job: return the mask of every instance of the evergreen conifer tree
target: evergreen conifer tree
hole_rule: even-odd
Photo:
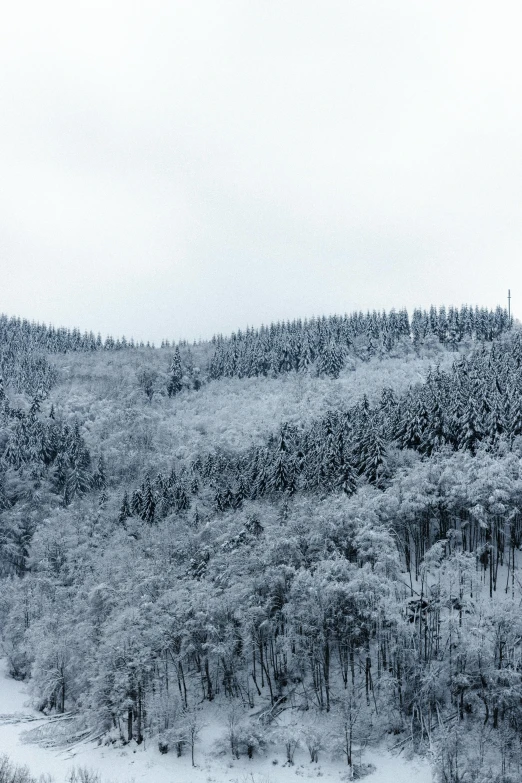
[[[522,396],[517,388],[508,398],[508,406],[506,416],[508,423],[509,434],[511,438],[522,435]]]
[[[339,467],[336,478],[336,487],[342,490],[347,495],[351,495],[357,490],[357,474],[350,461],[346,461],[341,465]]]
[[[468,450],[474,453],[477,446],[484,434],[482,428],[476,402],[474,398],[470,396],[464,409],[461,429],[459,441],[459,448]]]
[[[120,509],[118,517],[119,524],[125,525],[126,520],[131,517],[132,514],[128,498],[127,492],[125,490]]]
[[[133,515],[137,516],[141,516],[143,505],[143,496],[141,491],[138,489],[133,492],[131,497],[131,501],[130,505],[131,509]]]
[[[367,428],[360,435],[357,445],[356,451],[358,458],[359,472],[366,477],[367,481],[378,486],[382,486],[388,474],[387,448],[384,439],[372,421]]]
[[[143,502],[141,514],[142,519],[149,524],[153,524],[155,520],[156,504],[153,489],[149,480],[147,480],[143,496]]]
[[[100,455],[98,459],[97,468],[92,478],[92,485],[94,489],[105,490],[107,486],[105,461],[103,455]]]
[[[182,390],[182,381],[183,375],[180,352],[179,351],[179,347],[177,346],[174,354],[167,391],[169,397],[175,396],[177,394]]]
[[[67,477],[64,496],[66,505],[77,496],[81,496],[87,492],[91,485],[91,476],[89,471],[90,459],[88,453],[85,449],[81,449],[72,462],[68,472]]]
[[[340,372],[344,364],[344,360],[342,348],[331,339],[323,348],[319,355],[317,367],[317,371],[319,375],[327,375],[330,377],[335,379],[339,377]]]

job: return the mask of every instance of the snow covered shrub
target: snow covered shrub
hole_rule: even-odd
[[[355,774],[357,768],[361,773],[362,768],[361,764],[356,765],[354,758],[356,750],[360,752],[370,740],[373,730],[373,715],[365,700],[363,690],[350,687],[345,690],[340,700],[338,717],[332,728],[331,739],[331,747],[335,755],[344,759],[351,771],[352,778]]]
[[[294,762],[293,760],[295,752],[301,743],[300,734],[298,726],[294,724],[290,724],[285,726],[284,726],[274,732],[274,740],[283,744],[285,749],[287,763],[292,766]]]
[[[227,745],[233,758],[239,759],[238,739],[240,723],[240,714],[236,708],[232,707],[228,712],[226,717],[227,723],[227,730],[225,736],[222,741],[218,740],[217,745],[221,752],[226,752]]]
[[[27,676],[30,667],[25,650],[21,647],[16,647],[15,645],[8,642],[5,646],[6,659],[7,659],[9,675],[16,680],[25,680]]]
[[[309,752],[311,762],[318,762],[318,757],[319,751],[324,749],[325,745],[325,738],[323,730],[315,726],[307,726],[302,732],[304,742]]]
[[[435,757],[435,779],[440,783],[481,783],[501,783],[490,768],[486,776],[485,774],[486,765],[482,752],[478,753],[471,736],[458,723],[441,728],[439,741],[436,748]]]
[[[7,756],[3,755],[0,758],[0,783],[53,783],[53,778],[49,775],[40,775],[37,779],[31,775],[27,767],[14,765],[9,760]]]
[[[27,767],[22,767],[14,766],[9,760],[7,756],[3,755],[0,758],[0,783],[36,783],[35,779],[32,778]]]
[[[237,748],[239,755],[243,754],[248,756],[249,760],[253,758],[254,754],[258,754],[265,750],[267,744],[265,730],[258,724],[250,722],[240,727],[237,733]]]
[[[0,601],[0,626],[2,630],[1,654],[6,657],[10,676],[17,680],[23,680],[30,674],[31,662],[26,635],[26,623],[24,611],[31,613],[35,610],[35,599],[29,584],[13,580],[3,580]],[[4,528],[3,535],[8,536],[10,531]]]
[[[239,759],[241,755],[247,755],[250,759],[256,754],[261,752],[266,748],[267,742],[267,736],[266,731],[259,723],[255,723],[247,719],[236,709],[232,708],[228,713],[227,718],[227,729],[224,735],[215,742],[215,749],[221,756],[229,752],[234,759]]]
[[[158,739],[158,748],[161,754],[167,754],[171,749],[175,748],[177,757],[181,757],[188,740],[187,732],[180,726],[174,726],[161,733]]]
[[[220,736],[214,741],[213,746],[213,752],[219,756],[224,756],[231,753],[233,759],[237,758],[235,751],[235,744],[232,744],[230,738],[229,732],[228,730]]]
[[[170,692],[162,692],[155,693],[148,707],[150,724],[158,733],[158,748],[161,753],[167,753],[174,747],[176,747],[178,757],[182,755],[183,742],[185,741],[183,712],[178,698],[174,697]]]
[[[66,779],[66,783],[101,783],[101,779],[99,773],[96,772],[85,767],[79,767],[77,768],[73,768]]]

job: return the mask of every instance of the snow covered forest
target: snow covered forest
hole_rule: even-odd
[[[522,780],[522,557],[522,332],[501,307],[494,311],[466,307],[349,315],[274,324],[195,344],[163,342],[161,347],[50,327],[0,315],[0,647],[11,677],[27,682],[34,707],[47,715],[68,716],[63,743],[93,740],[119,748],[150,743],[171,762],[172,775],[183,760],[195,766],[206,752],[255,763],[280,749],[278,765],[291,769],[299,753],[313,767],[322,759],[335,759],[350,778],[369,772],[360,751],[383,742],[428,756],[440,783],[505,783]],[[220,727],[209,748],[204,729],[212,718]]]

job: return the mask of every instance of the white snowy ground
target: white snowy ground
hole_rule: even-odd
[[[63,783],[72,767],[85,767],[100,774],[104,783],[293,783],[298,779],[321,779],[323,783],[337,783],[348,779],[347,768],[341,761],[333,762],[324,757],[317,765],[309,762],[307,752],[296,751],[294,767],[283,766],[285,758],[282,749],[269,749],[265,756],[250,762],[247,758],[233,762],[229,759],[215,756],[211,750],[213,741],[223,728],[217,725],[204,729],[196,747],[196,768],[191,767],[190,754],[178,759],[174,754],[160,755],[156,745],[115,748],[86,743],[64,750],[49,749],[21,741],[23,733],[48,721],[29,706],[25,685],[7,677],[5,661],[0,659],[0,755],[6,753],[12,762],[27,765],[33,775],[48,774],[58,783]],[[376,770],[363,779],[368,783],[433,783],[429,764],[423,760],[410,761],[399,755],[394,755],[383,749],[366,751],[362,759],[364,764],[372,763]]]

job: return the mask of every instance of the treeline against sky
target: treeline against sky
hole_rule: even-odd
[[[493,310],[463,306],[459,309],[454,307],[414,311],[411,321],[406,310],[349,315],[273,324],[267,327],[240,331],[228,338],[214,337],[211,342],[215,347],[207,367],[198,368],[196,387],[207,380],[228,377],[274,376],[291,371],[314,371],[318,374],[337,378],[351,356],[365,360],[391,352],[401,340],[412,340],[415,345],[431,336],[454,350],[464,338],[490,342],[512,327],[512,321],[500,306]],[[0,377],[12,383],[17,392],[46,395],[56,381],[56,372],[47,355],[70,353],[90,353],[98,351],[118,351],[148,347],[131,339],[95,336],[92,332],[81,333],[79,329],[58,328],[0,314]],[[172,388],[181,389],[181,367],[174,366],[175,378]],[[171,348],[170,341],[164,340],[161,348]],[[178,346],[187,344],[182,340]]]
[[[229,377],[248,377],[304,370],[315,364],[317,373],[337,377],[351,355],[366,359],[389,352],[403,339],[411,339],[416,344],[430,336],[455,350],[458,344],[467,337],[480,341],[491,341],[511,327],[512,323],[506,310],[499,307],[494,311],[481,308],[472,308],[464,305],[460,308],[431,307],[429,311],[415,309],[411,321],[406,310],[383,312],[362,313],[275,324],[234,334],[229,338],[215,338],[217,346],[209,366],[210,378]]]
[[[306,365],[331,342],[349,348],[359,336],[370,338],[374,348],[378,346],[389,351],[402,336],[412,337],[414,341],[434,333],[442,343],[457,343],[467,335],[479,340],[492,340],[512,325],[507,311],[498,306],[495,310],[464,305],[460,308],[431,307],[429,311],[414,309],[411,321],[406,309],[367,313],[357,312],[347,315],[289,321],[237,332],[226,338],[221,335],[214,336],[211,342],[220,346],[220,352],[215,358],[216,368],[212,371],[219,374],[236,373],[227,368],[225,373],[220,371],[221,353],[230,345],[237,347],[245,344],[264,353],[272,351],[281,341],[292,354],[289,359],[294,370]],[[111,335],[102,340],[101,334],[43,324],[0,313],[0,347],[3,352],[22,353],[35,350],[47,353],[90,352],[102,350],[119,350],[150,347],[150,343],[123,337],[114,339]],[[265,369],[261,368],[249,374],[261,374],[269,369],[269,365]],[[170,347],[170,340],[164,340],[161,347]],[[310,350],[313,357],[310,361],[308,354]]]
[[[96,335],[91,331],[82,333],[78,328],[71,329],[60,327],[49,326],[24,319],[0,314],[0,344],[2,351],[13,353],[23,353],[31,351],[41,351],[46,353],[55,354],[73,352],[91,352],[101,350],[118,350],[131,349],[144,346],[143,342],[136,343],[132,338],[128,340],[124,337],[115,339],[111,336],[107,336],[104,341],[100,334]]]
[[[228,377],[274,376],[291,371],[313,371],[320,375],[336,378],[353,356],[368,361],[371,357],[390,353],[403,340],[411,340],[415,346],[430,337],[454,350],[462,340],[492,341],[513,325],[506,310],[499,307],[494,310],[463,305],[460,309],[454,307],[425,310],[414,310],[411,321],[406,310],[383,312],[361,313],[282,323],[236,333],[229,337],[215,336],[209,344],[214,346],[213,352],[205,367],[198,367],[196,387],[207,380]],[[83,333],[78,329],[58,328],[0,314],[0,376],[5,382],[10,381],[17,392],[26,392],[31,396],[48,393],[56,381],[56,372],[47,355],[71,353],[91,353],[99,351],[115,351],[151,347],[149,343],[135,343],[133,339],[107,337],[104,341],[99,334]],[[180,368],[174,366],[175,378],[171,388],[182,389]],[[161,348],[171,348],[171,343],[165,339]],[[177,346],[187,346],[182,340]]]

